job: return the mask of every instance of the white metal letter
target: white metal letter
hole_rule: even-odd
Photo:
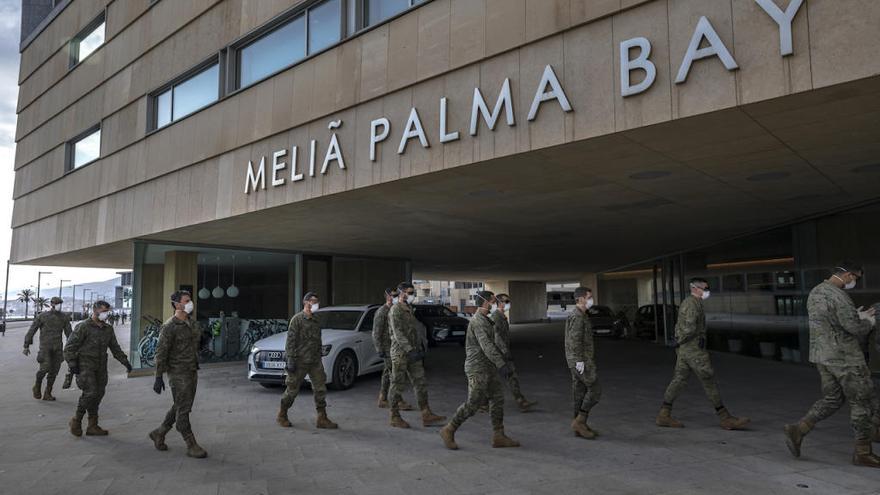
[[[804,1],[802,0],[791,0],[785,12],[784,12],[771,0],[755,0],[758,5],[778,24],[780,32],[780,49],[782,57],[793,55],[792,23]]]
[[[478,119],[481,115],[490,130],[494,130],[502,106],[504,106],[506,111],[506,121],[509,126],[515,126],[514,114],[509,77],[503,81],[502,89],[496,102],[493,112],[489,116],[489,111],[485,101],[479,88],[475,88],[471,116],[469,133],[473,136],[477,136]]]
[[[533,121],[536,117],[541,103],[551,100],[556,99],[564,112],[571,112],[572,108],[568,99],[552,67],[548,64],[544,70],[543,74],[529,112],[528,121]],[[546,91],[549,84],[551,89]]]
[[[404,132],[399,145],[398,154],[403,154],[406,148],[409,139],[417,137],[424,149],[430,147],[429,143],[426,136],[416,108],[413,106],[404,130]]]
[[[377,143],[384,141],[388,136],[390,132],[390,123],[388,119],[384,117],[371,121],[370,153],[370,161],[376,161],[376,147]],[[382,127],[382,133],[377,133],[377,131],[380,126]]]
[[[291,182],[303,181],[304,177],[304,173],[297,173],[298,161],[298,146],[293,146],[291,152]]]
[[[692,65],[694,61],[713,56],[718,56],[726,68],[731,71],[739,68],[733,57],[725,46],[707,18],[704,15],[699,21],[675,81],[676,84],[680,84],[686,81]],[[701,41],[705,38],[710,45],[705,48],[699,48]]]
[[[321,171],[321,174],[325,174],[327,170],[329,163],[334,160],[338,162],[340,169],[345,169],[344,159],[338,143],[337,134],[333,132],[324,160]]]
[[[278,172],[286,168],[286,163],[278,160],[283,157],[287,154],[287,151],[282,149],[273,153],[272,158],[272,186],[276,187],[284,184],[285,180],[284,177],[279,177]]]
[[[316,140],[312,139],[310,143],[310,156],[309,177],[315,177],[316,153]]]
[[[257,184],[259,180],[259,189],[265,190],[266,186],[265,175],[265,156],[262,156],[260,162],[258,169],[255,174],[252,161],[249,160],[246,181],[245,193],[248,194],[257,190]]]
[[[460,138],[459,132],[455,131],[451,133],[447,133],[448,121],[448,112],[447,108],[448,104],[447,98],[443,97],[440,101],[440,142],[445,143],[457,140]]]
[[[655,64],[649,60],[651,54],[652,48],[650,41],[643,37],[638,37],[621,42],[620,47],[620,74],[621,96],[626,97],[638,94],[648,90],[652,86],[656,79],[657,73]],[[640,69],[644,70],[646,74],[644,79],[639,83],[635,85],[631,85],[631,72],[636,69]],[[630,59],[630,50],[633,48],[639,48],[641,53],[634,59]]]

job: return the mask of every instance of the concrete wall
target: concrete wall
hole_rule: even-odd
[[[382,303],[384,299],[384,290],[388,287],[395,287],[406,278],[405,262],[399,261],[377,260],[368,259],[341,258],[336,257],[333,264],[333,300],[335,305],[350,304],[361,304]]]
[[[778,27],[754,2],[742,0],[672,0],[595,2],[591,0],[435,0],[154,133],[147,134],[147,94],[299,0],[222,0],[162,1],[78,0],[65,9],[22,53],[15,167],[12,260],[21,262],[165,232],[172,229],[469,164],[765,100],[880,74],[876,28],[880,20],[880,2],[869,0],[809,0],[794,22],[794,56],[780,57]],[[343,119],[340,140],[349,168],[309,179],[298,187],[281,187],[249,195],[242,194],[247,161],[281,148],[319,139],[319,154],[326,150],[329,120]],[[652,41],[658,79],[649,91],[626,99],[620,95],[617,52],[621,40],[644,35]],[[471,93],[479,85],[491,101],[506,77],[510,77],[518,125],[467,137]],[[728,72],[716,58],[696,62],[686,84],[672,83],[700,15],[708,17],[742,69]],[[545,65],[552,64],[577,110],[564,115],[552,101],[530,125],[525,118]],[[101,160],[68,174],[64,173],[64,143],[97,122],[103,123]],[[107,8],[107,43],[76,68],[68,70],[67,40]],[[394,153],[411,106],[416,105],[435,145],[425,150],[412,142],[406,156]],[[395,124],[375,163],[367,158],[369,121],[384,115]],[[451,98],[449,129],[465,130],[462,140],[437,146],[439,97]],[[646,144],[662,147],[664,135],[640,135]],[[186,207],[193,215],[173,214]]]
[[[511,323],[520,323],[536,321],[545,319],[547,314],[547,308],[546,304],[547,298],[546,283],[542,282],[529,282],[511,281],[508,283],[509,289],[509,294],[512,300],[509,318]]]

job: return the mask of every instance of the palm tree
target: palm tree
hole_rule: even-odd
[[[33,297],[32,300],[34,304],[35,310],[35,315],[41,313],[49,304],[49,299],[42,297]]]
[[[18,294],[17,301],[25,304],[25,320],[28,317],[29,305],[34,294],[34,291],[30,289],[24,289]]]

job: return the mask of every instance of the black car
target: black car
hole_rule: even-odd
[[[656,338],[655,331],[655,311],[657,314],[657,320],[660,324],[660,331],[662,334],[663,304],[652,304],[640,306],[633,321],[633,325],[637,338],[652,339]],[[667,303],[666,308],[666,312],[671,325],[669,328],[673,328],[677,319],[678,307]]]
[[[429,346],[435,346],[439,343],[444,342],[455,342],[464,343],[468,324],[468,320],[459,316],[448,308],[442,305],[430,304],[416,304],[413,306],[416,319],[423,323],[426,328],[428,342]]]
[[[588,315],[594,336],[610,337],[615,338],[622,338],[626,336],[628,323],[626,321],[625,317],[615,315],[608,306],[594,305],[587,310]]]

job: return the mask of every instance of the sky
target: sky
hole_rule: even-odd
[[[9,259],[12,232],[11,221],[13,206],[12,194],[14,181],[14,169],[16,110],[18,88],[20,23],[20,0],[0,0],[0,296],[4,290],[5,272],[4,260]],[[19,289],[28,287],[35,288],[37,283],[37,273],[41,271],[53,272],[42,276],[41,285],[43,289],[52,288],[57,289],[61,280],[70,280],[65,285],[108,280],[114,278],[119,270],[13,265],[10,270],[9,285],[10,299]]]

